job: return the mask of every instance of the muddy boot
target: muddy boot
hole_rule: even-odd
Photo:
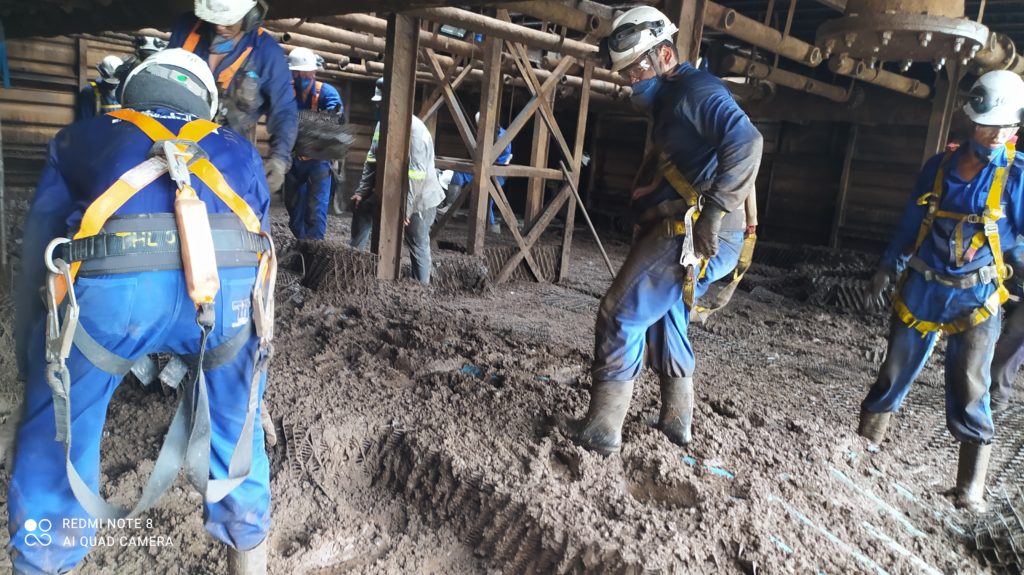
[[[569,436],[580,446],[607,456],[618,451],[621,445],[621,430],[631,399],[633,387],[633,380],[622,381],[594,382],[591,391],[591,397],[587,414],[584,420],[569,422]]]
[[[872,413],[861,409],[860,420],[858,430],[858,434],[868,439],[871,444],[876,445],[880,445],[885,438],[886,433],[890,423],[892,412]]]
[[[676,378],[661,376],[660,382],[661,400],[660,414],[657,428],[665,434],[672,443],[682,446],[687,445],[691,440],[691,427],[694,403],[693,383],[691,377]]]
[[[228,575],[266,575],[267,571],[267,563],[266,542],[265,540],[254,548],[247,551],[241,551],[233,548],[229,548],[228,553]]]
[[[988,509],[984,499],[986,477],[992,446],[964,442],[960,443],[956,488],[956,507],[964,508],[974,513],[982,513]]]
[[[276,446],[278,440],[274,423],[270,414],[266,406],[265,401],[261,401],[260,416],[260,422],[264,432],[265,440],[265,445],[272,447]]]

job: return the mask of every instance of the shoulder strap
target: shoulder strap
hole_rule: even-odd
[[[318,105],[321,89],[322,91],[322,82],[314,81],[312,93],[311,106],[311,110],[316,111],[318,110]]]
[[[201,38],[198,30],[202,24],[202,20],[197,20],[181,48],[194,53]]]

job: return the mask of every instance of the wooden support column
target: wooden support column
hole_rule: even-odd
[[[923,154],[922,164],[936,154],[940,153],[945,149],[956,105],[957,87],[961,74],[960,66],[955,62],[951,62],[946,68],[946,75],[939,74],[936,78],[933,104]]]
[[[76,44],[77,51],[78,87],[80,89],[86,86],[89,79],[89,70],[87,54],[87,43],[85,39],[78,37]]]
[[[585,89],[580,91],[580,99],[574,144],[570,177],[574,187],[578,188],[582,166],[582,158],[588,113],[590,91]],[[577,201],[573,197],[568,198],[564,233],[562,241],[560,264],[557,280],[560,282],[567,278],[569,273],[570,255]],[[593,75],[594,63],[591,59],[584,62],[583,79],[583,85],[587,87]]]
[[[846,206],[851,177],[852,164],[856,149],[856,144],[859,128],[858,124],[851,124],[849,128],[848,137],[845,153],[840,185],[835,208],[830,240],[830,247],[837,250],[840,246],[840,228],[845,224]]]
[[[395,280],[400,276],[401,253],[408,188],[408,164],[416,75],[419,32],[419,22],[417,18],[401,14],[391,14],[388,19],[385,60],[385,80],[380,138],[376,155],[377,163],[376,193],[380,201],[373,241],[374,250],[379,256],[377,275],[380,280]]]
[[[679,29],[676,38],[676,44],[680,61],[695,63],[698,57],[703,31],[706,0],[668,0],[665,4],[665,12],[668,17],[674,19]]]
[[[469,236],[467,242],[467,253],[471,255],[483,253],[487,218],[488,199],[492,193],[491,169],[493,164],[492,152],[497,131],[497,113],[501,92],[501,62],[503,41],[491,35],[485,39],[483,50],[483,76],[476,150],[473,150],[474,167],[473,172],[475,186],[472,191],[469,224]]]
[[[534,130],[530,162],[531,166],[538,168],[546,168],[548,164],[548,159],[550,139],[550,132],[542,117],[535,115],[534,120]],[[545,184],[544,177],[530,177],[528,184],[524,221],[524,229],[528,229],[540,214],[543,208]],[[553,108],[556,91],[552,90],[547,96],[542,96],[548,99],[549,104]]]

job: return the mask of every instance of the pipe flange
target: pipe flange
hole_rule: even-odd
[[[826,54],[842,53],[858,59],[889,61],[961,61],[972,58],[985,44],[990,33],[986,26],[967,19],[907,13],[885,14],[868,13],[848,16],[824,23],[818,29],[816,43]]]

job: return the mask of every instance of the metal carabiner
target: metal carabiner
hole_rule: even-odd
[[[53,274],[61,275],[61,271],[57,267],[53,259],[53,251],[60,245],[67,243],[71,243],[71,239],[61,237],[57,237],[50,241],[44,251],[44,263],[47,269]]]

